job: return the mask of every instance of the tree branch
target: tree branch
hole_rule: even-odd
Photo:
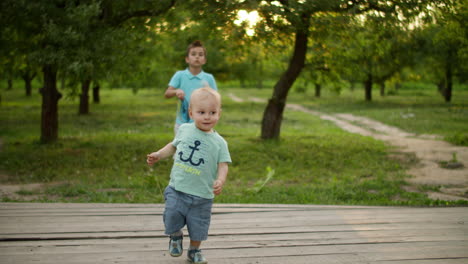
[[[174,6],[176,2],[176,0],[173,0],[169,1],[167,6],[162,7],[158,7],[158,9],[147,9],[131,11],[117,15],[109,19],[109,24],[113,26],[117,26],[132,18],[141,17],[147,17],[158,16],[165,13],[166,12]]]

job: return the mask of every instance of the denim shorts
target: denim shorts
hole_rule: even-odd
[[[165,200],[165,208],[163,218],[165,226],[165,234],[168,235],[172,234],[182,229],[186,224],[189,233],[190,239],[194,241],[202,241],[207,240],[211,217],[211,208],[212,210],[213,199],[207,199],[177,191],[173,187],[169,186],[165,190],[164,194]]]

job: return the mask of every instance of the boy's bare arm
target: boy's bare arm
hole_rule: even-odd
[[[150,167],[151,166],[155,163],[163,159],[173,156],[176,150],[176,148],[171,144],[173,143],[168,143],[166,146],[159,150],[155,152],[151,153],[147,155],[147,163]]]
[[[218,175],[216,180],[215,181],[213,186],[214,192],[215,195],[219,195],[222,191],[224,185],[227,179],[228,169],[228,163],[224,162],[225,163],[219,163],[218,166]]]
[[[185,94],[183,90],[181,89],[176,89],[175,87],[171,86],[169,86],[165,92],[165,97],[167,98],[171,98],[175,96],[181,100],[183,100],[185,96]]]

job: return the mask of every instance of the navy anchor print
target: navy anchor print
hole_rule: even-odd
[[[203,163],[204,165],[204,159],[202,158],[201,157],[198,161],[198,163],[194,163],[192,160],[193,155],[195,151],[200,150],[198,147],[201,143],[199,140],[197,140],[194,142],[194,146],[189,146],[190,149],[192,149],[192,151],[190,155],[187,159],[185,159],[181,156],[183,156],[183,152],[181,151],[178,153],[181,161],[185,162],[189,162],[194,166],[198,166]]]

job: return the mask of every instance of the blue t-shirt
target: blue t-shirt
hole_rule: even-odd
[[[181,125],[175,138],[172,143],[176,148],[176,152],[174,156],[174,163],[171,172],[169,185],[179,191],[189,194],[208,199],[214,199],[213,184],[217,177],[219,163],[231,163],[231,159],[227,143],[216,131],[209,133],[204,132],[198,129],[194,123]]]
[[[189,116],[188,110],[189,102],[192,92],[197,89],[201,88],[207,85],[211,87],[212,89],[217,90],[217,86],[213,75],[202,71],[197,75],[192,75],[188,68],[187,70],[177,71],[171,79],[168,85],[178,89],[182,89],[184,91],[185,95],[183,102],[181,103],[177,113],[176,122],[178,124],[193,122]]]

